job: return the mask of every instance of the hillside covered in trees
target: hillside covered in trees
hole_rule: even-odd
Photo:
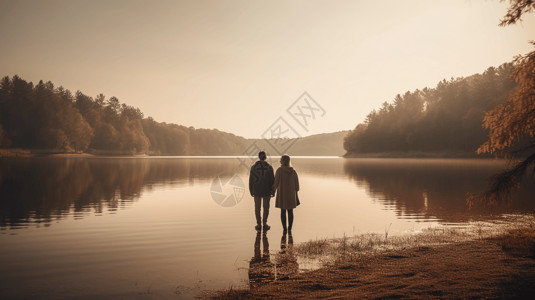
[[[506,63],[496,68],[491,67],[481,74],[477,74],[467,77],[441,81],[435,88],[426,88],[412,92],[407,92],[403,95],[397,95],[392,103],[385,102],[381,108],[371,112],[363,123],[357,125],[344,139],[344,147],[348,156],[476,156],[476,150],[488,138],[489,130],[482,127],[483,118],[486,112],[505,102],[515,85],[511,75],[513,63]]]
[[[145,118],[139,109],[119,102],[116,97],[107,98],[101,94],[93,98],[86,95],[79,91],[74,94],[62,87],[55,88],[53,83],[40,81],[36,86],[14,75],[13,79],[5,76],[0,82],[0,148],[12,148],[35,149],[63,152],[86,152],[100,154],[135,154],[170,155],[231,155],[244,150],[245,139],[219,130],[199,129],[172,124],[157,122],[151,118]]]
[[[53,83],[41,81],[35,85],[16,76],[10,78],[5,76],[0,82],[0,149],[13,148],[34,150],[39,152],[82,153],[89,153],[107,155],[128,155],[137,154],[160,155],[245,155],[246,150],[253,142],[263,149],[270,152],[269,142],[255,139],[248,139],[215,129],[200,129],[156,121],[150,117],[146,118],[139,109],[120,102],[116,97],[107,98],[101,94],[93,98],[78,91],[74,94],[62,87],[56,88]],[[292,155],[343,155],[342,142],[346,132],[337,132],[310,136],[298,139],[289,150]]]
[[[293,139],[288,139],[287,143],[292,146],[286,151],[288,155],[313,156],[343,156],[345,152],[343,145],[344,138],[348,133],[350,131],[341,131],[337,132],[319,134]],[[272,149],[272,145],[277,145],[276,141],[263,139],[247,139],[248,147],[255,143],[255,148],[264,149],[268,151],[268,155],[272,155],[276,156],[278,152]]]

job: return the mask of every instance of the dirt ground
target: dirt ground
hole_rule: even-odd
[[[232,290],[220,291],[214,298],[224,299],[274,298],[279,299],[312,298],[338,299],[343,298],[409,298],[413,299],[450,298],[532,299],[535,294],[535,234],[533,229],[529,231],[516,231],[496,237],[429,247],[417,247],[409,249],[391,251],[362,258],[355,262],[339,263],[308,272],[296,274],[286,280],[279,280],[248,290]]]

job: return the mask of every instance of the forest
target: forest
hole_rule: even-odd
[[[379,156],[426,156],[449,157],[468,157],[477,155],[476,149],[488,139],[489,130],[482,127],[484,114],[505,101],[516,85],[512,77],[513,63],[505,63],[498,67],[489,67],[485,72],[466,77],[440,81],[435,88],[425,88],[421,90],[409,91],[402,95],[398,94],[392,102],[384,102],[381,108],[368,114],[364,122],[357,125],[344,139],[344,146],[347,157],[372,155]]]
[[[53,83],[41,81],[35,85],[16,76],[4,77],[0,82],[0,148],[38,149],[52,152],[75,153],[87,152],[96,154],[117,155],[145,154],[156,155],[230,155],[238,153],[245,148],[245,139],[232,134],[213,129],[199,129],[156,121],[149,117],[144,119],[144,114],[137,108],[122,103],[115,97],[107,98],[101,93],[94,98],[79,92],[73,93],[62,87],[55,88]]]

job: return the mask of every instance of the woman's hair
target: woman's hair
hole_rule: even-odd
[[[290,164],[290,156],[285,154],[281,156],[281,164],[284,166],[289,166]]]

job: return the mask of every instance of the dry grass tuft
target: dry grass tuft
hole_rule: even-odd
[[[503,218],[492,222],[474,222],[462,227],[431,227],[414,234],[407,234],[396,236],[388,235],[388,230],[383,234],[371,233],[339,238],[330,240],[322,239],[310,241],[296,245],[294,251],[298,256],[316,260],[318,266],[354,262],[371,255],[376,255],[386,251],[399,250],[414,248],[430,247],[479,239],[485,239],[502,235],[512,230],[518,233],[523,231],[516,228],[529,226],[533,226],[533,218],[522,216],[504,216]],[[514,237],[503,247],[514,247]],[[530,245],[519,245],[516,247],[530,247]],[[523,240],[519,237],[517,243]]]
[[[247,290],[239,289],[234,289],[232,286],[227,289],[216,291],[205,291],[204,294],[200,295],[195,298],[204,299],[238,299],[236,300],[245,299],[249,299],[251,298],[250,294]]]
[[[299,244],[298,249],[299,249],[298,253],[305,256],[313,256],[322,255],[328,251],[328,249],[326,248],[332,247],[327,239],[318,239],[320,240],[315,240],[309,241]]]

